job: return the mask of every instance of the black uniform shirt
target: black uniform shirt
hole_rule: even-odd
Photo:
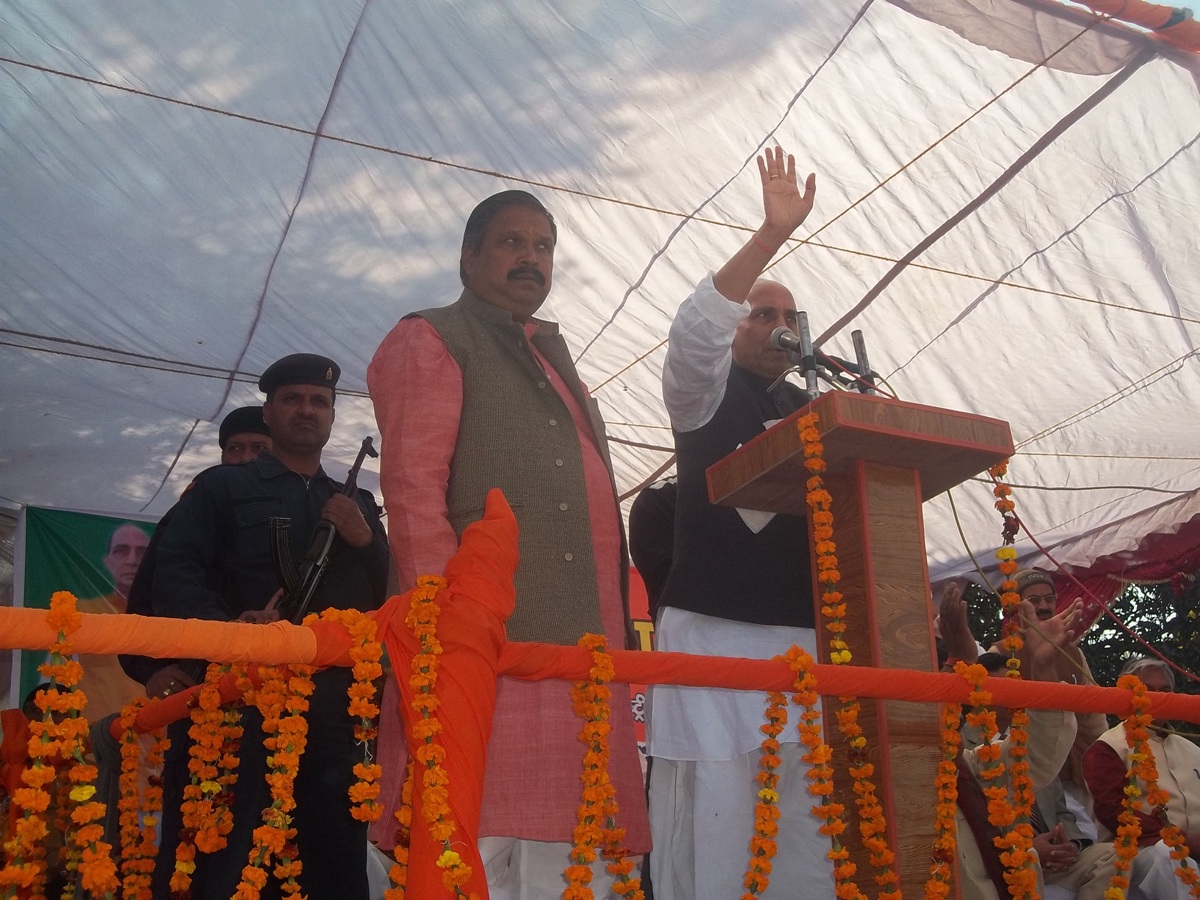
[[[342,488],[320,469],[311,479],[290,470],[268,453],[245,465],[214,467],[200,474],[177,504],[158,538],[151,595],[153,615],[214,620],[235,620],[243,611],[263,609],[279,587],[270,552],[269,521],[272,517],[289,517],[292,557],[298,562],[303,558],[310,537],[326,502]],[[353,549],[337,536],[324,578],[310,607],[313,612],[331,607],[367,610],[378,608],[386,596],[388,551],[379,511],[370,492],[360,489],[356,499],[375,537],[365,548]]]

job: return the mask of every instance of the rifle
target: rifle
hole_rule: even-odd
[[[270,521],[270,535],[273,561],[283,589],[282,595],[274,605],[283,620],[298,624],[302,621],[325,573],[336,533],[334,525],[326,519],[319,520],[310,539],[308,548],[298,569],[292,561],[289,539],[291,519],[274,517]],[[366,456],[377,458],[379,454],[373,447],[373,438],[364,438],[355,461],[350,469],[341,493],[352,498],[357,490],[357,477]]]

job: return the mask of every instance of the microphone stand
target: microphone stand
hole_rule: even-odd
[[[774,390],[790,373],[799,372],[803,374],[805,381],[805,389],[813,400],[819,395],[818,376],[818,369],[812,343],[807,314],[803,310],[797,313],[800,345],[800,365],[790,367],[778,376],[768,389],[768,393]],[[772,343],[790,353],[794,351],[780,340],[781,332],[790,333],[786,326],[779,326],[771,335]]]

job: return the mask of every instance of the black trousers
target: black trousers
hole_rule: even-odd
[[[299,880],[303,893],[312,899],[365,900],[370,896],[366,874],[367,824],[352,819],[347,791],[354,782],[353,765],[362,759],[363,749],[354,743],[353,721],[346,710],[350,671],[342,668],[316,673],[309,709],[307,742],[293,789],[296,801],[293,821],[302,869]],[[262,824],[261,812],[272,803],[266,779],[268,754],[262,743],[262,715],[252,707],[243,709],[238,775],[232,807],[234,820],[226,848],[212,855],[197,852],[191,890],[193,900],[228,900],[233,896],[254,845],[253,830]],[[184,787],[189,783],[188,758],[190,720],[174,723],[167,731],[172,742],[164,760],[162,835],[152,883],[154,900],[168,900],[182,818],[180,810]],[[263,900],[278,897],[277,881],[272,874],[262,893]]]

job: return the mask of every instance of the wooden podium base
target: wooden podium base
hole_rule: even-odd
[[[859,394],[832,392],[772,428],[708,469],[710,499],[716,503],[783,513],[806,514],[804,454],[796,422],[806,412],[817,413],[827,467],[824,484],[831,495],[841,592],[847,606],[845,639],[857,665],[935,671],[936,658],[921,503],[1012,455],[1011,436],[1006,422]],[[858,720],[868,741],[868,759],[875,764],[875,784],[887,818],[889,844],[894,850],[904,896],[920,897],[928,874],[934,836],[935,780],[940,753],[940,729],[937,705],[915,702],[862,701]],[[834,750],[835,800],[846,807],[849,826],[842,839],[857,867],[856,882],[865,895],[874,899],[880,891],[858,832],[855,800],[848,772],[849,748],[836,727],[837,698],[825,697],[826,738]],[[829,663],[828,631],[817,634],[821,663]],[[822,623],[819,585],[814,584],[817,623]]]

